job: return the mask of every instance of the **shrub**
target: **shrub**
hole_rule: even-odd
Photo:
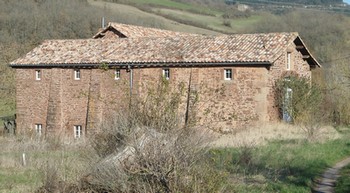
[[[318,86],[314,84],[308,79],[304,77],[299,77],[295,75],[292,75],[281,79],[276,82],[276,91],[277,105],[279,108],[280,114],[284,120],[294,123],[298,125],[304,130],[309,140],[315,137],[322,123],[325,113],[321,110],[322,98],[322,94],[321,90]]]
[[[115,118],[103,127],[102,132],[97,134],[92,141],[93,146],[99,157],[93,165],[88,175],[83,177],[81,185],[84,190],[89,190],[99,192],[205,192],[216,192],[220,190],[225,182],[225,175],[217,170],[210,167],[206,160],[206,154],[208,150],[208,145],[210,141],[209,136],[202,128],[195,128],[188,124],[184,124],[178,116],[180,102],[186,97],[183,84],[171,88],[166,80],[160,82],[160,84],[149,90],[146,96],[132,97],[132,102],[129,109],[116,114]]]

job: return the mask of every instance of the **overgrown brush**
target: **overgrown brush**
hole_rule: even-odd
[[[96,158],[87,174],[81,178],[79,185],[81,189],[85,191],[102,192],[217,192],[222,190],[226,181],[225,174],[211,167],[207,157],[208,147],[210,140],[209,135],[201,128],[193,128],[191,124],[187,124],[179,118],[179,107],[184,95],[184,85],[179,85],[174,87],[170,87],[167,81],[163,80],[153,88],[149,89],[146,96],[132,97],[129,108],[116,114],[113,119],[103,125],[100,132],[95,135],[91,140],[96,155],[91,156]]]
[[[287,122],[291,122],[299,126],[306,134],[308,139],[312,140],[316,138],[319,133],[321,127],[326,116],[326,112],[322,111],[322,105],[323,95],[320,88],[309,80],[310,79],[304,77],[300,77],[296,75],[289,75],[291,76],[284,77],[278,80],[275,88],[277,105],[280,111],[281,118]]]
[[[194,108],[196,100],[189,99],[184,84],[170,86],[168,81],[162,77],[158,85],[152,85],[142,96],[135,96],[130,92],[130,103],[121,112],[116,112],[112,119],[104,122],[99,132],[92,136],[86,149],[92,146],[93,151],[88,152],[87,159],[83,165],[89,165],[86,169],[86,173],[80,176],[78,180],[70,181],[64,179],[66,168],[53,168],[49,165],[43,169],[43,186],[37,191],[42,192],[68,192],[75,190],[86,192],[219,192],[223,190],[226,182],[226,177],[224,173],[212,168],[207,158],[207,153],[209,148],[210,138],[204,128],[196,128],[191,123],[194,119],[191,110],[184,112],[180,110],[184,101],[192,104],[186,108]]]

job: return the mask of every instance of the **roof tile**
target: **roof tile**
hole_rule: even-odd
[[[267,34],[245,34],[233,35],[211,36],[191,36],[157,37],[124,38],[116,39],[95,39],[73,40],[47,40],[24,56],[12,62],[11,65],[22,64],[20,65],[53,64],[88,64],[111,63],[185,63],[194,62],[192,63],[246,62],[274,62],[284,49],[298,37],[298,33],[269,33]]]
[[[171,31],[167,30],[138,26],[124,24],[118,23],[110,22],[107,27],[99,31],[97,34],[92,37],[96,39],[98,38],[109,39],[121,38],[120,37],[120,35],[130,38],[145,37],[166,37],[187,36],[196,36],[199,34],[192,34],[188,33]],[[117,31],[121,34],[117,34],[112,31]]]

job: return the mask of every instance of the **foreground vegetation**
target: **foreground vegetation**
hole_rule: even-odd
[[[239,183],[230,183],[227,188],[240,192],[310,192],[310,188],[312,184],[312,180],[319,176],[326,168],[331,166],[337,162],[350,155],[350,151],[347,147],[347,140],[343,139],[332,140],[324,143],[309,143],[304,140],[292,140],[275,141],[269,142],[267,146],[257,147],[229,148],[212,150],[212,158],[215,162],[217,167],[228,172],[230,181],[234,182],[239,181]]]
[[[350,192],[350,165],[348,165],[341,170],[340,175],[341,175],[338,179],[336,185],[335,192],[338,193]]]
[[[223,148],[213,147],[205,154],[206,169],[201,171],[201,175],[208,173],[216,175],[220,186],[215,188],[214,184],[208,184],[219,191],[240,192],[309,192],[312,181],[328,167],[350,155],[349,145],[348,141],[350,129],[346,128],[339,132],[339,138],[310,142],[305,138],[297,138],[289,137],[291,139],[266,141],[265,145],[247,143],[238,147],[227,147]],[[1,147],[0,154],[0,192],[33,192],[37,189],[50,191],[63,185],[67,188],[69,184],[79,184],[95,165],[96,161],[100,159],[93,147],[92,140],[52,139],[44,140],[36,138],[18,137],[0,137],[0,143]],[[340,179],[339,186],[347,186],[348,175],[344,175],[344,179]],[[26,165],[23,164],[23,152],[26,156]],[[348,168],[343,172],[347,174]],[[337,192],[343,192],[344,188]],[[296,131],[298,128],[293,127]]]

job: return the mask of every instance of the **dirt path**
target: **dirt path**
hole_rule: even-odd
[[[327,169],[320,178],[315,181],[313,185],[312,192],[315,193],[333,193],[336,181],[339,176],[339,171],[345,166],[350,164],[350,156],[349,158],[342,160],[332,167]]]

